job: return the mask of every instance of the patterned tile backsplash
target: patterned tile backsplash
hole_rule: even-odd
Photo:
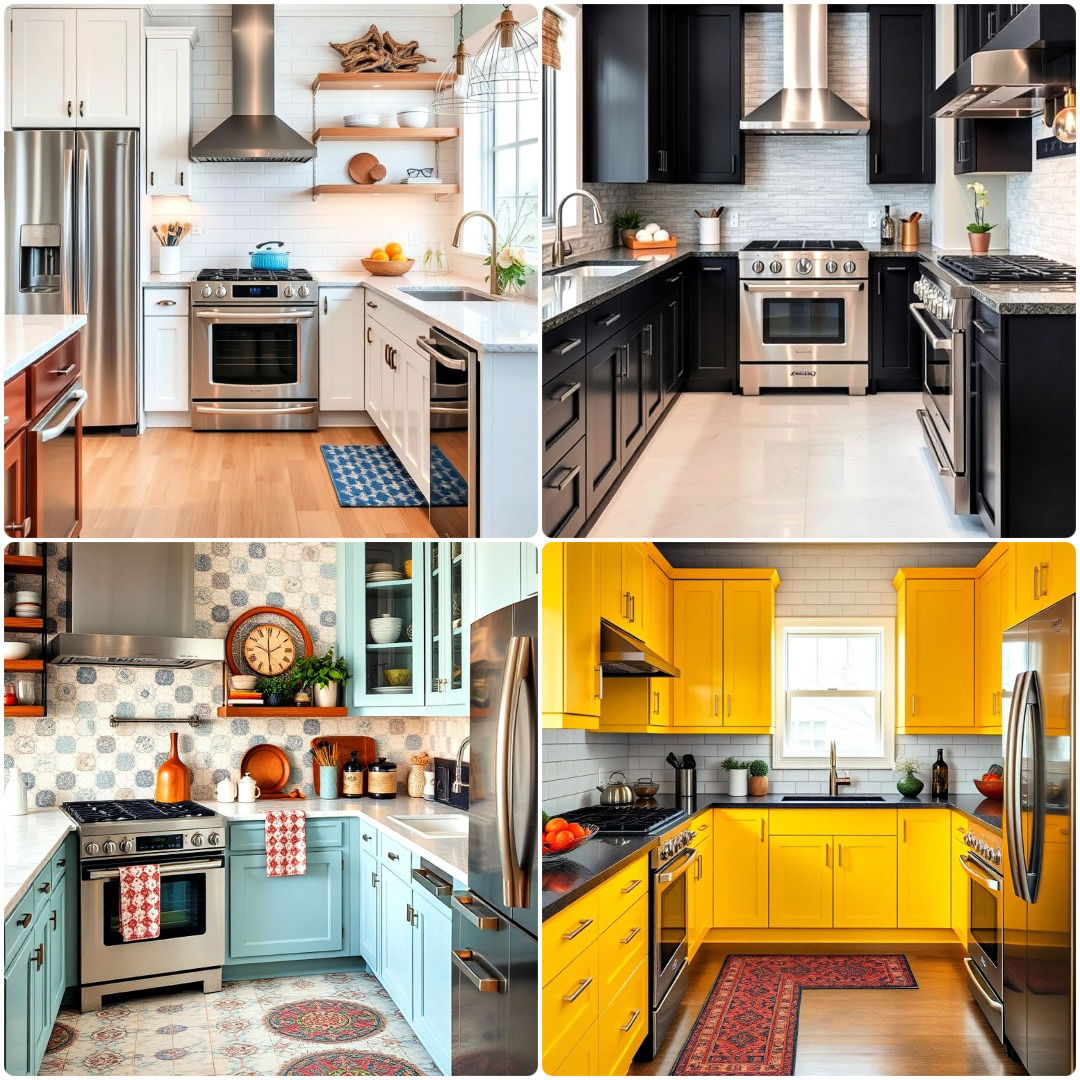
[[[193,772],[193,798],[211,798],[217,781],[227,775],[237,778],[241,757],[252,745],[271,742],[283,748],[292,766],[288,784],[312,792],[306,752],[312,736],[322,734],[363,734],[375,738],[379,753],[397,762],[402,783],[410,754],[423,750],[442,756],[452,753],[469,729],[468,717],[348,717],[329,720],[274,717],[220,719],[215,712],[223,702],[220,668],[214,665],[191,669],[51,665],[45,718],[5,718],[5,780],[13,766],[24,772],[33,805],[49,806],[75,799],[152,797],[156,769],[167,756],[171,718],[197,715],[202,721],[196,728],[180,727],[180,755]],[[250,607],[265,605],[284,607],[302,617],[318,653],[336,645],[337,557],[334,543],[242,543],[214,542],[194,545],[195,636],[224,639],[233,620]],[[51,634],[67,628],[67,546],[48,545],[48,583],[45,612]],[[110,715],[157,718],[157,722],[112,728],[107,719]]]

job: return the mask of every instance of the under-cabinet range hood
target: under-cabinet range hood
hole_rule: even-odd
[[[112,543],[81,541],[69,546],[70,570],[68,604],[69,631],[56,635],[49,644],[50,664],[189,668],[225,661],[223,640],[194,637],[194,545],[187,543]]]
[[[653,651],[643,642],[605,620],[601,620],[600,656],[602,673],[608,677],[679,677],[680,670]]]
[[[869,119],[828,88],[828,9],[826,4],[783,4],[783,88],[745,116],[739,124],[742,130],[757,134],[778,134],[863,135],[869,131]]]
[[[930,95],[930,114],[937,118],[1026,118],[1042,114],[1046,100],[1060,95],[1072,85],[1075,26],[1075,12],[1067,5],[1028,5],[991,39],[989,46],[974,53]]]
[[[315,146],[275,115],[274,6],[269,4],[232,5],[232,115],[192,147],[190,158],[197,162],[308,162],[315,156]]]

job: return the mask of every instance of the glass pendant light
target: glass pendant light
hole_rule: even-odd
[[[439,78],[432,107],[436,115],[458,116],[491,112],[492,103],[478,96],[478,72],[475,62],[466,49],[463,37],[463,6],[459,6],[458,20],[459,39],[452,61]]]
[[[504,5],[504,9],[492,33],[482,47],[477,57],[478,80],[477,91],[483,99],[494,102],[509,102],[537,100],[539,92],[538,46],[535,38],[524,29],[514,15],[509,5]]]
[[[1076,99],[1074,90],[1065,91],[1061,108],[1054,118],[1052,127],[1054,136],[1063,143],[1075,143],[1077,136],[1076,109]]]

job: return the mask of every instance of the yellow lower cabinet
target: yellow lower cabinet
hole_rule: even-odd
[[[833,926],[840,928],[895,928],[897,924],[897,895],[896,891],[897,861],[895,836],[838,836],[834,837],[835,865],[833,879]]]
[[[898,810],[897,906],[898,928],[949,928],[952,924],[951,896],[952,868],[951,810],[946,809]]]
[[[966,948],[968,931],[968,885],[967,874],[963,867],[962,858],[968,852],[963,837],[967,832],[966,817],[953,811],[950,816],[951,848],[951,926],[958,939]]]
[[[713,842],[710,829],[705,838],[699,836],[693,841],[697,854],[694,867],[689,871],[690,907],[688,941],[688,959],[692,960],[713,925]]]
[[[648,964],[644,960],[633,972],[610,1003],[601,1013],[598,1023],[599,1065],[599,1075],[625,1075],[639,1046],[647,1034],[648,1016]]]
[[[643,855],[618,871],[599,886],[594,892],[598,908],[600,929],[604,930],[626,911],[629,906],[643,896],[648,896],[648,855]]]
[[[713,818],[714,837],[713,864],[713,925],[717,927],[738,928],[768,927],[769,923],[769,848],[768,810],[716,809]]]
[[[599,945],[595,940],[583,953],[547,982],[542,991],[543,1037],[543,1065],[549,1073],[563,1067],[583,1032],[587,1031],[599,1015],[600,973]],[[574,1072],[580,1072],[575,1063]]]
[[[649,911],[647,895],[643,895],[601,935],[599,947],[603,962],[601,978],[600,1001],[601,1010],[609,1006],[630,975],[647,957],[649,934]]]
[[[543,977],[545,984],[591,944],[596,940],[601,929],[598,904],[599,894],[593,890],[543,922],[542,931],[542,947]]]
[[[832,836],[773,835],[769,841],[769,927],[787,928],[831,927],[833,918],[833,903]]]
[[[575,1042],[573,1048],[565,1059],[555,1067],[549,1066],[546,1052],[544,1059],[545,1072],[551,1075],[568,1076],[587,1076],[600,1075],[598,1030],[600,1020],[596,1020]]]

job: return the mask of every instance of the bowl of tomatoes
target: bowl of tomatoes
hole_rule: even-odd
[[[598,827],[593,825],[582,825],[575,822],[567,822],[564,818],[555,817],[544,820],[542,844],[542,856],[544,860],[553,861],[569,854],[580,847],[598,833]]]

